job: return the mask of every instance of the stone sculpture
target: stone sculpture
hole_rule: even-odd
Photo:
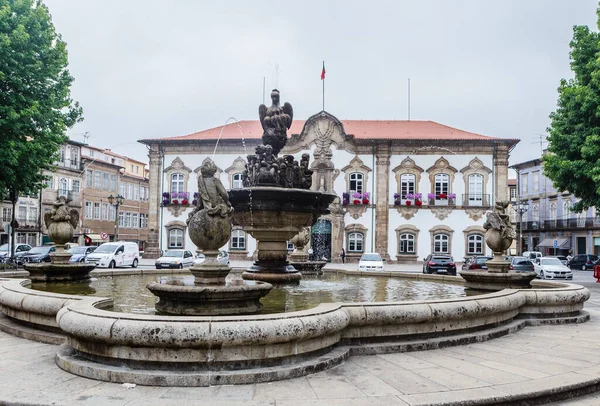
[[[58,246],[63,246],[72,239],[74,230],[77,226],[79,222],[79,214],[77,210],[68,207],[68,199],[64,196],[59,196],[57,200],[53,203],[53,209],[44,215],[44,221],[47,228],[50,239]]]
[[[483,226],[486,231],[486,243],[491,250],[495,253],[502,253],[511,246],[512,242],[516,235],[508,214],[505,213],[509,203],[505,201],[500,201],[495,204],[494,211],[487,214],[487,219],[484,223]]]
[[[268,109],[263,103],[259,107],[259,116],[262,127],[264,131],[262,136],[263,144],[272,146],[275,157],[285,145],[287,141],[287,131],[290,127],[293,119],[293,109],[290,103],[286,102],[281,108],[280,103],[280,92],[274,88],[271,94],[272,104]]]

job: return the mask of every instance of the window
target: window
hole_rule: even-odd
[[[21,244],[26,244],[26,233],[18,232],[16,236],[16,243]]]
[[[482,235],[478,234],[472,234],[467,236],[467,255],[481,255],[484,253],[483,249],[483,245],[484,239]]]
[[[445,174],[441,173],[443,174],[436,174],[434,177],[434,192],[436,196],[440,194],[448,194],[449,190],[449,174]]]
[[[72,183],[72,192],[77,193],[81,192],[80,191],[80,181],[78,180],[73,180]]]
[[[399,253],[402,254],[414,254],[415,252],[415,236],[412,234],[402,234],[400,235],[399,246]]]
[[[88,219],[92,219],[93,217],[92,206],[93,208],[92,202],[88,202],[85,202],[85,218]]]
[[[48,176],[46,184],[47,184],[47,188],[52,189],[54,189],[54,176]]]
[[[131,227],[135,228],[139,227],[139,220],[138,218],[139,214],[137,213],[132,213]]]
[[[136,165],[135,168],[135,173],[138,174],[139,174],[139,166]]]
[[[448,254],[449,252],[449,239],[448,235],[444,234],[438,234],[434,235],[434,250],[433,250],[435,254]]]
[[[108,220],[108,205],[107,203],[103,203],[101,209],[101,214],[102,220]]]
[[[233,230],[231,234],[230,248],[233,250],[245,250],[246,248],[246,235],[244,231],[240,230]]]
[[[12,218],[12,208],[7,207],[3,207],[2,214],[2,220],[5,222],[10,222]]]
[[[37,220],[37,207],[30,207],[28,212],[28,216],[27,220],[31,221],[32,222],[36,222]]]
[[[76,147],[71,147],[71,151],[70,156],[71,156],[70,161],[70,165],[72,166],[76,166],[78,165],[78,161],[79,149]]]
[[[532,221],[537,222],[539,222],[540,217],[539,206],[540,205],[534,204],[532,208]]]
[[[563,204],[563,217],[564,219],[568,219],[570,217],[571,209],[571,202],[569,201],[564,201]]]
[[[132,212],[126,212],[125,215],[124,223],[124,227],[131,227]]]
[[[551,220],[553,221],[557,219],[557,204],[555,203],[551,203],[549,208],[549,212],[550,220]]]
[[[130,166],[130,172],[133,173],[134,171],[134,166],[132,163]]]
[[[348,238],[348,247],[347,251],[350,252],[363,252],[363,241],[364,237],[362,233],[349,233]]]
[[[123,227],[124,225],[124,212],[119,212],[118,217],[118,221],[119,227]]]
[[[60,147],[60,162],[64,163],[65,162],[66,148],[64,145]]]
[[[171,177],[171,193],[178,192],[176,193],[185,192],[184,185],[184,175],[181,173],[173,173]]]
[[[94,177],[93,171],[88,169],[87,171],[86,169],[86,187],[92,187],[93,185],[93,175]]]
[[[94,182],[94,188],[99,189],[101,189],[101,185],[102,181],[101,182],[102,177],[102,173],[99,171],[95,171],[94,174],[95,175]]]
[[[406,195],[409,194],[414,194],[416,190],[415,187],[416,182],[416,178],[414,174],[402,174],[400,178],[401,180],[401,186],[400,190],[401,194],[401,199],[406,199]]]
[[[171,229],[170,231],[169,229],[168,240],[168,248],[183,248],[183,238],[184,234],[182,229]]]
[[[109,190],[110,186],[109,173],[105,172],[103,174],[103,189],[108,190]]]
[[[25,221],[27,217],[27,207],[25,206],[19,206],[18,208],[18,212],[17,219],[20,221]]]
[[[116,192],[117,190],[117,178],[116,174],[111,174],[110,177],[110,191],[112,191]]]
[[[60,178],[59,183],[59,188],[58,192],[59,196],[65,196],[65,198],[68,194],[68,182],[66,178]]]
[[[142,228],[146,228],[147,226],[147,215],[144,213],[140,213],[139,216],[139,227]]]
[[[510,201],[516,201],[517,193],[515,192],[517,192],[516,188],[512,187],[514,188],[510,188]]]
[[[362,193],[363,191],[363,183],[364,175],[361,173],[351,173],[349,176],[349,188],[350,188],[349,192],[352,193],[356,192],[358,193]]]
[[[116,207],[112,205],[109,205],[109,220],[113,221],[115,220],[116,212]]]
[[[520,184],[521,182],[520,188],[520,192],[523,194],[527,194],[528,192],[528,180],[527,173],[525,173],[520,175]]]
[[[135,184],[133,186],[133,200],[139,200],[139,185]]]
[[[532,172],[532,192],[539,192],[540,175],[540,171],[536,171]]]
[[[119,187],[119,194],[124,197],[126,196],[126,183],[122,182],[120,182]]]
[[[100,219],[100,203],[94,202],[93,205],[93,218],[96,219]]]
[[[484,181],[483,175],[479,174],[473,174],[468,176],[469,204],[471,206],[483,205],[483,179]]]
[[[132,185],[133,184],[127,183],[127,194],[126,199],[131,200],[132,200],[133,196],[132,189]]]
[[[241,173],[237,173],[232,176],[232,189],[239,189],[243,188],[243,178]]]

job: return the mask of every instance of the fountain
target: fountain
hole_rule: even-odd
[[[501,201],[496,203],[494,211],[487,214],[487,219],[483,226],[486,230],[486,244],[494,252],[494,258],[486,262],[488,268],[487,272],[467,270],[459,272],[466,282],[464,287],[479,290],[496,291],[509,288],[521,289],[526,288],[531,288],[531,282],[536,276],[535,272],[524,272],[520,273],[512,272],[508,272],[510,262],[503,258],[504,252],[510,247],[515,236],[515,232],[512,226],[509,215],[505,213],[509,203],[505,201]]]
[[[310,227],[304,227],[301,232],[291,239],[291,241],[297,250],[289,255],[290,264],[303,275],[319,275],[323,273],[322,269],[327,262],[325,261],[316,261],[310,260],[308,254],[305,250],[305,248],[310,241]]]
[[[252,266],[243,273],[242,277],[247,280],[256,280],[273,283],[281,283],[298,282],[303,275],[287,261],[287,243],[305,227],[313,225],[321,215],[328,213],[328,208],[337,196],[333,194],[312,191],[312,172],[309,168],[309,154],[303,154],[299,163],[292,155],[277,156],[287,141],[287,131],[290,127],[293,119],[293,110],[291,105],[287,102],[281,107],[279,90],[275,89],[271,93],[272,105],[268,108],[263,104],[259,106],[259,117],[263,128],[262,145],[257,146],[254,155],[248,155],[243,180],[245,188],[229,190],[229,198],[235,210],[233,214],[233,224],[240,226],[257,240],[258,257]]]
[[[231,219],[233,211],[226,191],[219,179],[214,177],[217,169],[213,161],[207,161],[202,165],[198,179],[198,196],[197,205],[187,219],[190,238],[206,257],[200,265],[196,263],[189,269],[194,277],[194,285],[190,286],[179,283],[151,283],[146,287],[160,299],[155,306],[157,311],[164,314],[187,315],[224,315],[257,313],[262,309],[260,298],[267,295],[273,286],[265,282],[226,283],[226,278],[231,270],[231,266],[222,264],[217,261],[219,250],[229,240],[231,232]]]
[[[77,210],[69,208],[67,199],[63,196],[59,196],[57,200],[53,203],[53,209],[44,215],[44,219],[50,239],[56,244],[56,251],[50,254],[51,263],[25,263],[24,268],[29,272],[31,281],[57,282],[85,280],[90,278],[90,273],[96,266],[92,264],[78,263],[70,263],[69,261],[71,254],[65,250],[65,244],[71,241],[73,237],[74,231],[78,224],[79,220],[79,214]]]

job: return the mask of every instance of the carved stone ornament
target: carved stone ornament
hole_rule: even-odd
[[[347,213],[355,220],[361,217],[366,211],[369,206],[370,205],[355,204],[357,205],[352,204],[354,205],[347,205],[345,206],[346,210]]]
[[[396,206],[396,208],[398,212],[401,216],[407,220],[411,219],[417,212],[419,208],[418,207],[401,205],[402,206]]]
[[[175,217],[179,217],[180,216],[185,212],[187,208],[191,207],[193,206],[177,205],[168,205],[166,206],[165,206],[170,213]]]
[[[481,219],[487,210],[483,208],[464,208],[465,212],[472,220],[477,221]]]
[[[452,208],[447,206],[442,206],[440,207],[430,207],[431,211],[438,220],[443,220],[447,218],[452,211]]]

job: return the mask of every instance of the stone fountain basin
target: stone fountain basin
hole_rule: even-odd
[[[57,364],[64,370],[90,378],[114,382],[131,382],[145,385],[184,386],[262,382],[300,376],[337,365],[353,354],[361,354],[435,348],[443,340],[448,345],[471,341],[493,338],[530,325],[585,321],[590,316],[580,310],[591,294],[586,288],[573,284],[542,281],[533,281],[533,289],[512,289],[471,297],[438,300],[385,303],[329,303],[308,310],[281,314],[245,316],[166,316],[125,314],[102,310],[111,303],[109,298],[83,297],[79,301],[63,295],[34,291],[25,287],[27,280],[0,280],[0,309],[12,318],[35,325],[37,314],[56,314],[56,326],[67,336],[67,343],[61,347],[57,355]],[[442,277],[455,281],[460,284],[461,277]]]

